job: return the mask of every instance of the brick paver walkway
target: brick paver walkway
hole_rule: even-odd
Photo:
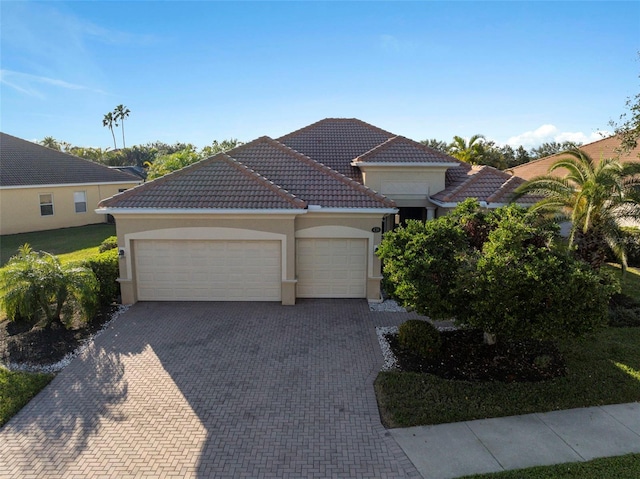
[[[183,478],[277,478],[327,477],[388,478],[421,477],[390,435],[381,427],[372,384],[382,361],[375,334],[374,320],[364,300],[314,300],[287,307],[271,303],[138,303],[116,321],[81,358],[74,360],[63,372],[0,431],[0,477],[33,478],[119,478],[142,477]]]

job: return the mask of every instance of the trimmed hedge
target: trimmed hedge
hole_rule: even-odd
[[[407,320],[399,326],[398,337],[401,346],[415,354],[428,359],[437,357],[440,352],[442,342],[440,333],[437,328],[430,323],[422,320]]]
[[[85,260],[84,265],[93,271],[99,283],[99,295],[98,300],[101,305],[107,305],[117,300],[119,293],[119,286],[117,279],[119,276],[119,263],[118,250],[113,248]]]
[[[99,248],[100,253],[117,248],[117,236],[111,236],[107,238],[100,244]]]

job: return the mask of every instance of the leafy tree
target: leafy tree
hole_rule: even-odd
[[[54,138],[50,136],[46,136],[40,143],[41,145],[55,150],[61,150],[61,147],[58,141]]]
[[[565,141],[560,143],[554,141],[552,142],[546,142],[538,147],[531,150],[532,159],[538,159],[560,153],[567,150],[576,149],[583,144],[578,142]]]
[[[474,165],[480,164],[480,158],[481,160],[483,150],[481,146],[485,137],[479,134],[475,134],[468,141],[459,136],[454,136],[453,140],[448,149],[449,154],[458,159],[467,163]]]
[[[554,240],[558,225],[550,227],[536,214],[514,205],[491,211],[483,211],[476,200],[466,200],[449,215],[425,223],[411,221],[405,226],[385,234],[377,253],[383,261],[385,275],[392,294],[407,306],[434,319],[454,319],[463,326],[478,327],[503,339],[528,337],[543,338],[577,336],[592,330],[606,320],[608,299],[615,289],[615,284],[557,246]]]
[[[214,155],[221,152],[227,151],[243,144],[244,143],[235,138],[227,139],[220,141],[214,140],[212,144],[204,147],[201,152],[201,157],[206,158]]]
[[[123,148],[126,148],[125,139],[124,120],[129,117],[130,111],[128,108],[121,104],[114,109],[113,116],[114,121],[120,121],[122,132],[123,144]]]
[[[26,244],[20,247],[18,254],[12,257],[0,272],[0,304],[7,314],[8,319],[26,318],[37,319],[44,315],[47,327],[55,323],[68,324],[77,313],[87,321],[95,311],[97,304],[97,293],[98,285],[94,274],[88,268],[61,264],[58,258],[48,253],[34,251]]]
[[[108,112],[108,113],[104,115],[102,123],[104,127],[108,127],[110,129],[113,139],[114,145],[114,149],[117,149],[117,146],[114,132],[113,128],[118,126],[117,122],[117,118],[115,118],[113,112]]]
[[[436,139],[430,139],[428,140],[424,140],[420,142],[422,144],[436,150],[446,154],[448,154],[448,149],[449,151],[448,145],[445,141],[441,141]]]
[[[151,180],[165,175],[171,172],[187,166],[200,160],[201,156],[197,152],[194,147],[191,147],[175,153],[156,158],[147,171],[147,179]]]
[[[516,199],[528,193],[545,197],[533,206],[531,210],[553,215],[560,221],[571,221],[571,232],[569,238],[569,247],[576,245],[578,255],[597,269],[605,262],[607,246],[616,254],[624,270],[628,264],[622,224],[624,220],[640,220],[640,163],[622,163],[616,159],[603,159],[597,164],[589,155],[578,149],[568,151],[550,167],[549,174],[532,179],[516,190]],[[560,168],[564,168],[569,172],[562,178],[550,174]]]

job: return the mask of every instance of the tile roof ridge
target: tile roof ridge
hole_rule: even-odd
[[[484,168],[473,168],[476,166],[486,166],[484,165],[468,165],[472,167],[468,171],[472,171],[474,170],[478,172],[466,176],[468,177],[459,184],[459,185],[452,189],[450,193],[444,197],[444,200],[447,201],[454,197],[460,192],[465,189],[476,181],[479,174]],[[465,163],[464,161],[460,163]]]
[[[138,194],[138,192],[147,190],[172,179],[183,175],[187,173],[197,165],[201,166],[202,164],[214,161],[219,156],[224,153],[221,152],[207,158],[203,159],[154,179],[147,181],[125,191],[100,201],[98,205],[100,208],[103,204],[108,204],[109,200],[117,198],[119,200],[125,199]]]
[[[374,131],[390,137],[396,136],[396,135],[388,131],[382,129],[376,126],[356,118],[345,118],[327,117],[311,124],[293,131],[277,138],[278,141],[284,140],[289,138],[293,136],[312,129],[319,125],[330,121],[337,122],[349,122],[354,121]]]
[[[221,159],[225,161],[236,169],[242,174],[246,176],[255,182],[258,183],[267,188],[290,203],[295,207],[303,209],[307,207],[307,202],[296,196],[259,173],[229,155],[225,151],[219,154],[223,156]]]
[[[487,203],[495,202],[500,199],[504,197],[507,192],[507,188],[509,188],[512,183],[519,183],[527,181],[517,176],[509,176],[509,178],[493,193],[486,199]]]
[[[460,161],[435,149],[402,135],[395,135],[384,142],[376,146],[354,159],[354,162],[361,162],[364,158],[375,155],[387,149],[394,144],[400,142],[405,142],[430,154],[440,157],[449,163],[453,160]]]
[[[341,173],[318,161],[313,159],[278,141],[265,136],[258,139],[267,142],[273,146],[280,149],[286,153],[293,156],[319,171],[330,176],[346,185],[390,206],[395,207],[394,201],[353,179]]]

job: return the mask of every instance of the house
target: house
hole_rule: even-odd
[[[0,132],[0,235],[55,229],[106,222],[106,215],[94,211],[100,201],[139,184],[143,180],[132,175],[118,171],[66,153],[49,148]]]
[[[618,150],[621,144],[621,139],[619,135],[614,135],[604,139],[580,146],[579,149],[596,161],[606,158],[618,158],[623,162],[640,162],[640,143],[633,149],[627,152],[621,153]],[[539,176],[543,176],[549,174],[548,170],[554,163],[563,157],[563,153],[558,153],[550,156],[529,162],[507,170],[507,171],[515,176],[528,180]],[[560,168],[550,173],[555,176],[564,177],[568,172],[565,168]]]
[[[277,139],[262,137],[102,201],[98,212],[115,216],[121,256],[120,268],[122,299],[125,304],[143,300],[279,301],[283,304],[295,304],[297,298],[366,298],[371,301],[380,301],[381,264],[374,252],[384,233],[398,222],[413,218],[427,220],[443,214],[467,197],[477,197],[487,209],[506,204],[512,191],[524,181],[489,167],[473,167],[418,143],[355,119],[325,119]]]

